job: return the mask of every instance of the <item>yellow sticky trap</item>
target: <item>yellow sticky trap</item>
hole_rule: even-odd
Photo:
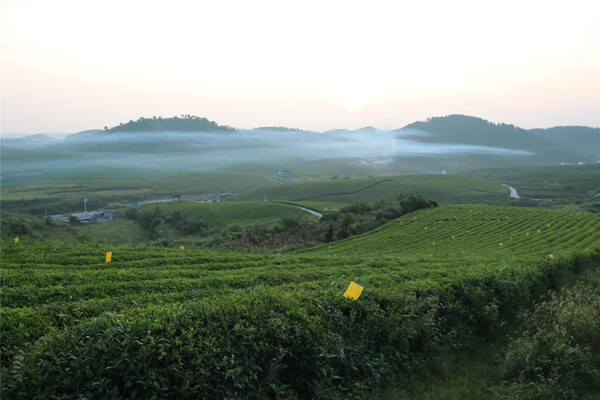
[[[364,288],[363,286],[357,284],[353,281],[351,281],[351,282],[345,293],[342,295],[345,297],[353,300],[357,300],[361,294]]]
[[[19,242],[19,237],[15,237],[14,242],[17,243]]]
[[[554,258],[553,254],[549,254],[548,257],[548,259],[553,260]]]
[[[183,245],[181,245],[180,248],[182,250],[184,250],[185,249]]]
[[[106,255],[106,260],[107,264],[109,262],[111,262],[112,254],[112,252],[107,252]]]
[[[453,235],[452,238],[453,239],[456,237]]]

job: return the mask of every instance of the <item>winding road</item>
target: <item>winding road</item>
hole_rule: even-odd
[[[322,213],[320,213],[316,211],[303,207],[295,205],[292,205],[292,206],[306,211],[320,218],[322,217]]]
[[[516,189],[505,184],[502,185],[510,189],[510,197],[517,199],[521,198],[520,197],[517,193]]]

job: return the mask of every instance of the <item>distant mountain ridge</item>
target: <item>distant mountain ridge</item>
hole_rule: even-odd
[[[600,128],[573,126],[526,130],[510,124],[490,122],[481,118],[456,114],[414,122],[396,130],[379,130],[370,126],[354,130],[336,129],[321,133],[286,127],[263,127],[250,130],[238,130],[201,117],[186,115],[164,118],[160,117],[142,118],[102,130],[88,130],[69,136],[63,141],[36,135],[16,141],[2,140],[3,147],[18,147],[26,149],[45,149],[56,152],[66,151],[76,153],[105,152],[162,153],[184,152],[189,153],[219,151],[226,153],[239,148],[248,149],[262,147],[266,149],[284,143],[292,147],[302,141],[314,142],[315,150],[320,150],[318,143],[328,149],[331,157],[340,157],[340,150],[353,140],[354,135],[368,145],[389,138],[382,147],[380,155],[385,155],[395,146],[403,147],[401,138],[428,144],[480,146],[525,151],[531,155],[516,160],[497,154],[492,162],[498,167],[519,164],[545,164],[595,162],[600,159]],[[451,169],[462,169],[484,164],[488,156],[473,154],[464,157],[468,166],[458,160]],[[233,133],[232,137],[225,135],[218,141],[220,133]],[[395,134],[398,141],[393,140]]]
[[[583,161],[596,161],[600,156],[600,128],[573,126],[526,130],[510,124],[501,123],[497,124],[475,117],[456,114],[443,117],[433,117],[426,120],[412,123],[398,130],[398,132],[417,130],[414,135],[419,137],[419,141],[441,143],[457,143],[528,150],[539,155],[543,154],[545,159],[556,162],[561,160],[575,162],[579,157]],[[428,132],[430,136],[420,136],[417,131]]]
[[[1,142],[2,146],[24,149],[35,149],[42,148],[55,143],[60,142],[60,140],[43,134],[35,134],[16,138],[2,138]]]

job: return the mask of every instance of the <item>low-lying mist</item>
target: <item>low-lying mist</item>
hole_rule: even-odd
[[[530,151],[462,144],[421,142],[418,138],[428,136],[426,132],[414,130],[384,131],[365,129],[357,131],[337,131],[322,133],[288,130],[256,129],[224,132],[198,132],[100,133],[92,135],[73,135],[43,150],[26,152],[2,161],[3,174],[16,171],[65,169],[74,170],[112,166],[133,166],[150,168],[191,168],[205,170],[221,169],[247,163],[274,164],[301,162],[323,159],[353,159],[356,164],[376,163],[383,160],[387,162],[401,162],[401,158],[426,157],[454,157],[467,155],[523,157],[535,155]],[[43,157],[44,152],[65,155],[64,159]]]

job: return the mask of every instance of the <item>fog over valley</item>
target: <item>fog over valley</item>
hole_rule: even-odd
[[[331,171],[324,170],[323,174],[336,172],[335,163],[351,164],[363,170],[355,175],[379,175],[385,167],[388,173],[435,173],[480,167],[565,162],[571,163],[594,162],[594,139],[600,137],[598,128],[570,127],[570,133],[576,143],[580,136],[591,143],[579,143],[571,148],[553,140],[556,134],[546,139],[543,133],[534,133],[504,124],[493,124],[478,118],[455,115],[415,123],[399,130],[380,130],[369,127],[353,131],[341,129],[325,132],[316,132],[278,127],[257,128],[252,130],[235,130],[198,117],[163,119],[141,119],[104,130],[91,130],[67,136],[64,140],[55,140],[39,134],[23,138],[2,140],[3,181],[7,183],[8,174],[33,170],[50,171],[58,169],[74,170],[107,166],[128,166],[132,168],[153,168],[215,170],[219,169],[267,171],[282,166],[299,166],[310,161],[331,160]],[[199,126],[206,130],[194,130]],[[300,167],[299,176],[303,175]]]

